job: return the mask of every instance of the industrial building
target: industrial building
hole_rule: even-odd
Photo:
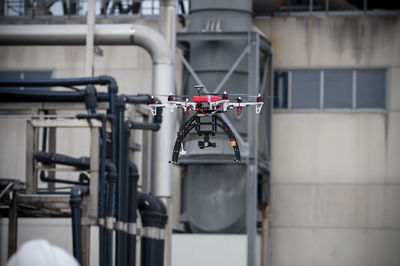
[[[49,0],[27,1],[1,0],[0,8],[0,265],[4,265],[30,239],[44,239],[66,251],[83,265],[152,265],[156,266],[213,265],[283,266],[290,265],[400,265],[400,52],[400,3],[396,1],[358,0],[122,0],[105,1]],[[223,122],[213,124],[213,120],[196,126],[211,125],[218,129],[182,131],[182,125],[193,116],[204,118],[214,115],[213,110]],[[209,113],[201,114],[198,107],[187,109],[185,104],[202,96],[208,96]],[[217,111],[211,108],[212,96],[221,97]],[[229,110],[222,110],[224,95],[229,95]],[[260,113],[255,99],[259,92],[263,102]],[[255,103],[242,109],[239,101]],[[151,104],[165,105],[162,112]],[[177,102],[172,109],[170,92]]]

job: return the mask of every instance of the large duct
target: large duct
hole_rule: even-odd
[[[244,232],[246,223],[245,219],[246,209],[245,193],[246,183],[246,166],[234,164],[217,164],[211,165],[202,163],[202,158],[225,159],[229,160],[232,156],[232,150],[224,134],[218,134],[211,139],[217,143],[217,148],[199,150],[197,146],[198,136],[192,135],[187,137],[185,144],[188,157],[198,161],[194,164],[188,164],[186,175],[184,179],[184,198],[183,202],[184,212],[181,220],[188,222],[192,232],[201,233],[239,233]],[[249,32],[252,28],[252,0],[193,0],[191,3],[189,32],[212,32],[216,34],[220,32]],[[244,50],[248,44],[247,40],[222,40],[218,41],[192,40],[190,44],[190,62],[191,66],[209,92],[213,92],[239,56]],[[226,90],[230,93],[247,93],[248,83],[248,66],[246,55],[219,92]],[[239,119],[233,111],[226,114],[229,121],[244,138],[247,130],[246,109]],[[198,83],[191,77],[186,94],[197,95],[193,87]],[[242,155],[246,152],[243,146]]]

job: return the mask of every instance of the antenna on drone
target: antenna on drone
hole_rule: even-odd
[[[200,93],[203,89],[204,91],[204,86],[202,85],[197,85],[194,87],[197,91],[199,96],[200,96]]]

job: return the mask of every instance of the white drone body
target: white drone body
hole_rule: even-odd
[[[235,102],[231,102],[228,98],[228,95],[225,91],[222,95],[222,98],[218,96],[212,95],[193,96],[193,101],[190,103],[187,97],[185,101],[176,101],[171,93],[168,97],[168,102],[165,104],[155,103],[150,103],[149,106],[151,109],[152,115],[155,116],[157,112],[157,108],[168,108],[173,113],[175,109],[181,109],[185,112],[196,111],[200,114],[209,115],[214,115],[215,113],[219,113],[226,112],[231,109],[236,108],[237,110],[238,116],[240,116],[243,107],[252,106],[256,106],[256,114],[260,114],[263,104],[262,98],[259,93],[255,102],[245,102],[239,96]]]

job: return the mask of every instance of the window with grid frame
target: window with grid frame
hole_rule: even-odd
[[[302,70],[279,70],[275,71],[274,84],[274,109],[305,110],[382,110],[386,109],[386,100],[387,96],[386,83],[386,69],[306,69]]]

